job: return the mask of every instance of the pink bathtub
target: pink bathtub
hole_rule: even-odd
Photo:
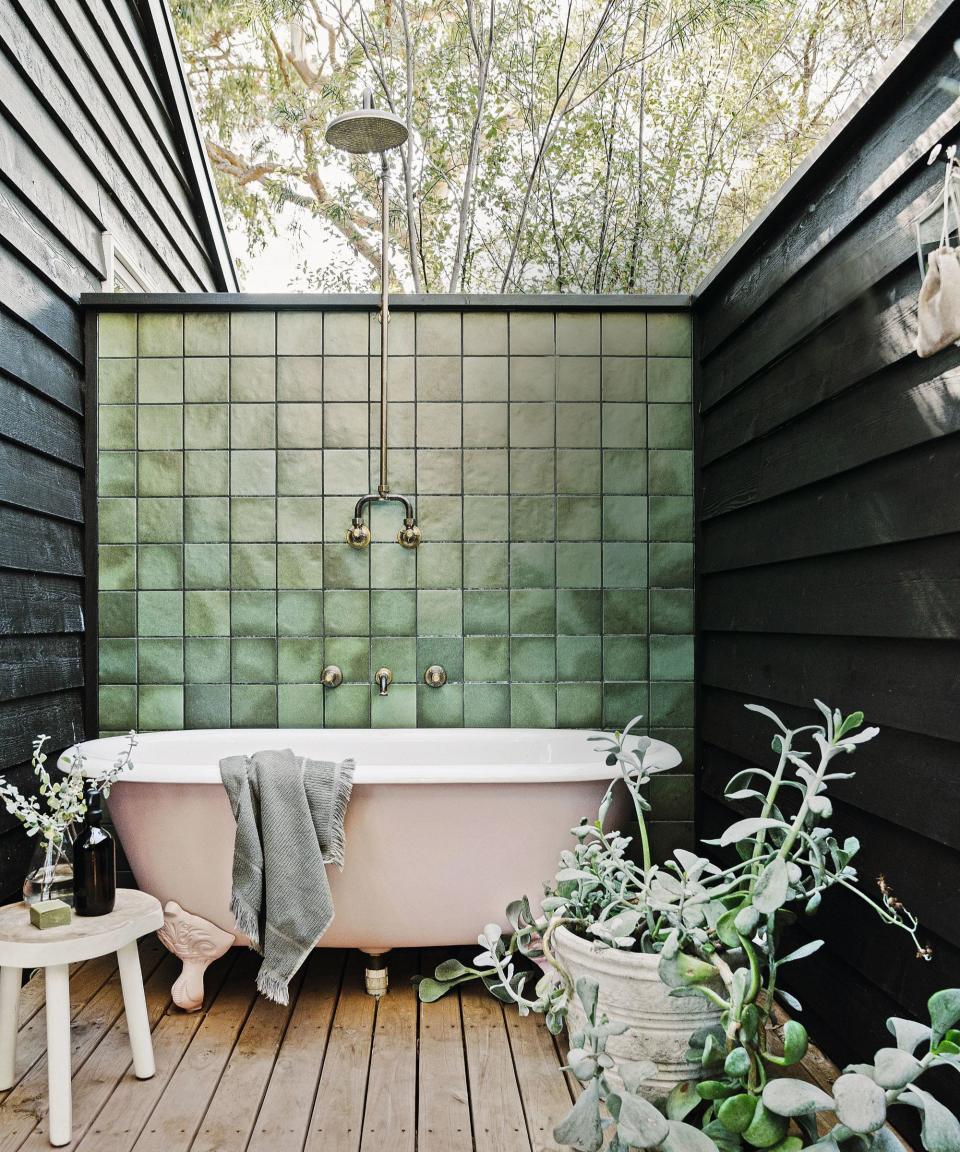
[[[347,852],[343,873],[329,869],[336,914],[321,946],[359,948],[375,957],[400,946],[450,946],[472,942],[486,922],[503,922],[506,903],[525,893],[535,902],[555,869],[559,852],[573,843],[568,831],[583,817],[593,817],[613,773],[582,731],[520,729],[238,730],[143,733],[134,754],[135,767],[114,786],[109,799],[110,812],[139,886],[159,898],[168,912],[163,942],[186,961],[176,999],[185,1008],[202,1003],[202,972],[208,962],[244,937],[236,936],[229,908],[234,821],[217,767],[221,756],[287,746],[308,758],[356,760],[354,788],[346,819]],[[122,737],[84,743],[88,774],[96,775],[126,746]],[[657,741],[647,754],[666,767],[680,763],[679,752]],[[627,818],[628,797],[618,795],[606,824],[613,829]],[[377,968],[372,968],[372,991],[377,991]]]

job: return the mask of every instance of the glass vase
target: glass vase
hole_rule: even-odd
[[[67,836],[60,840],[49,841],[45,839],[38,840],[23,887],[23,900],[29,905],[42,900],[58,899],[72,907],[74,900],[74,878],[71,841]]]

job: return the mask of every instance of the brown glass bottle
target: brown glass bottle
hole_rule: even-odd
[[[103,811],[101,793],[88,787],[86,791],[87,814],[79,835],[74,844],[74,912],[80,916],[100,916],[113,912],[116,892],[116,859],[115,842],[109,832],[102,827]]]

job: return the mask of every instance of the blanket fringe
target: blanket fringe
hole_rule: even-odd
[[[268,969],[264,966],[260,970],[256,982],[257,990],[267,999],[278,1004],[285,1006],[289,1004],[289,980]]]
[[[252,949],[260,953],[260,931],[258,917],[240,898],[237,893],[233,891],[231,902],[231,912],[234,917],[236,928],[238,932],[248,937]]]
[[[345,854],[345,816],[352,792],[355,762],[351,757],[341,762],[332,823],[334,838],[329,851],[329,858],[326,862],[333,863],[342,871]]]

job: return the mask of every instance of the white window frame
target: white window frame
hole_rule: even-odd
[[[129,291],[149,293],[155,291],[154,285],[136,264],[129,255],[117,242],[112,233],[105,231],[102,236],[105,276],[101,283],[104,292],[117,292],[116,283],[119,279],[129,286]]]

